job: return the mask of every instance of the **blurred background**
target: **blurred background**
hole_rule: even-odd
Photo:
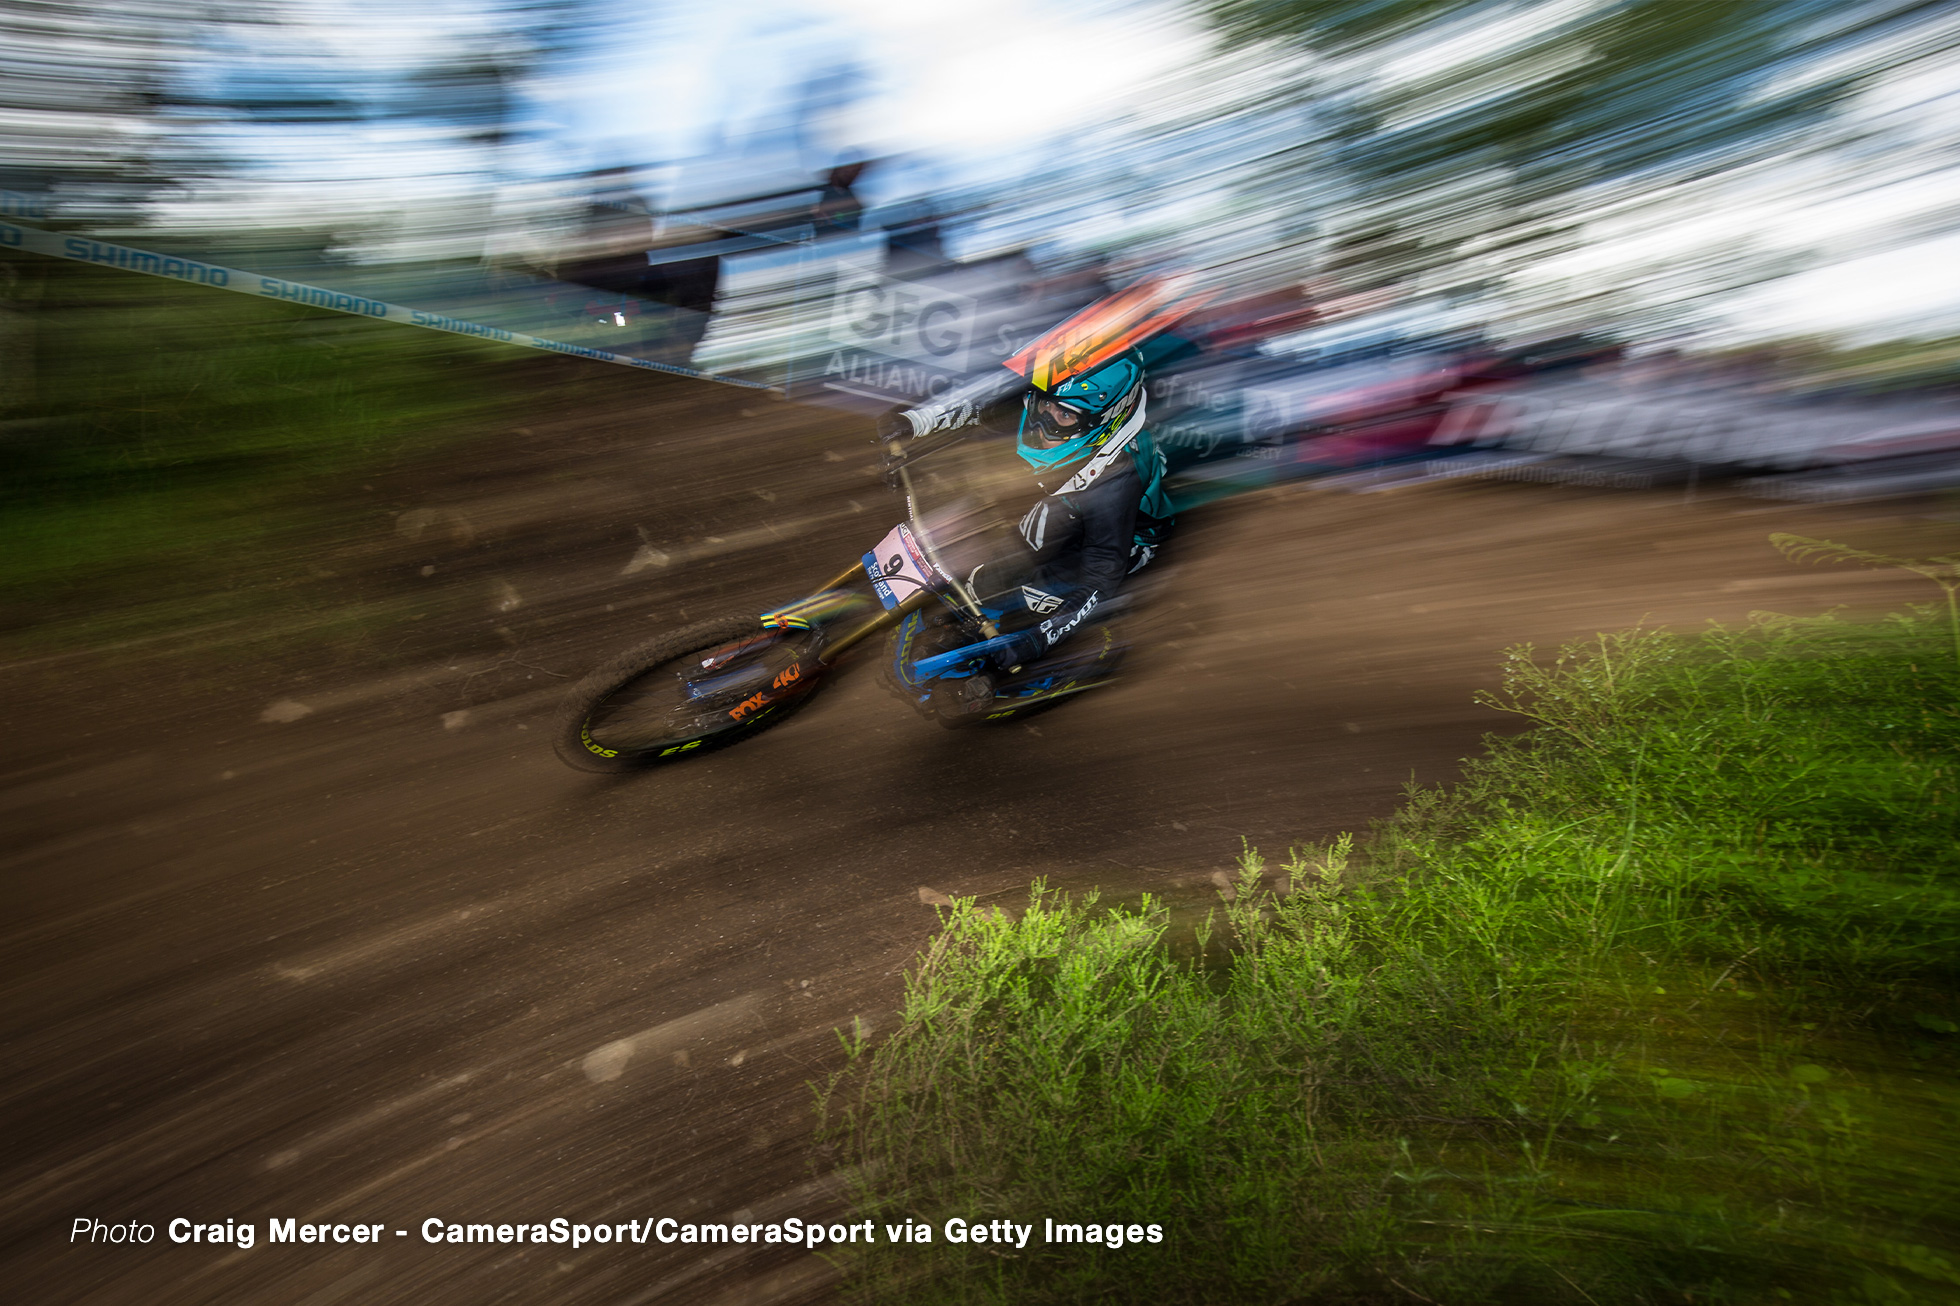
[[[1938,404],[1960,366],[1960,170],[1948,147],[1960,125],[1960,25],[1946,5],[1895,0],[1684,5],[1668,0],[1080,4],[1059,12],[1012,0],[917,6],[866,0],[748,4],[458,0],[415,8],[358,0],[196,5],[10,1],[0,8],[0,217],[280,278],[471,323],[786,388],[793,397],[867,411],[917,399],[1000,359],[1074,308],[1152,272],[1189,272],[1211,305],[1180,368],[1159,372],[1157,422],[1187,464],[1241,459],[1208,475],[1213,487],[1503,449],[1506,469],[1579,455],[1642,460],[1612,475],[1790,474],[1764,493],[1851,498],[1946,484],[1952,423]],[[119,466],[165,432],[114,435],[77,409],[65,295],[157,300],[209,315],[208,291],[155,285],[0,250],[0,362],[9,431],[83,422]],[[386,347],[391,366],[445,343]]]
[[[313,1260],[97,1254],[60,1243],[49,1217],[429,1216],[813,1209],[806,1084],[853,1019],[881,1020],[949,894],[1020,902],[1029,879],[1212,901],[1244,839],[1270,852],[1362,829],[1482,746],[1504,650],[1634,625],[1745,621],[1753,609],[1899,611],[1937,591],[1898,569],[1792,568],[1765,541],[1784,530],[1909,558],[1960,556],[1960,16],[1919,0],[1240,0],[1039,6],[1028,0],[251,0],[0,0],[0,785],[11,975],[0,1237],[30,1301],[622,1301],[683,1259],[323,1252]],[[566,686],[658,632],[807,595],[897,521],[867,419],[989,369],[1081,306],[1159,274],[1184,276],[1192,310],[1153,354],[1149,416],[1181,515],[1125,679],[1031,725],[947,737],[854,675],[753,745],[612,785],[564,769],[547,743]],[[568,1067],[714,1011],[742,1027],[694,1061],[649,1049],[617,1083]],[[1899,1129],[1895,1155],[1938,1175],[1949,1128]],[[662,1300],[811,1300],[751,1294],[716,1269]],[[1897,1167],[1856,1180],[1861,1195],[1921,1203]],[[132,272],[130,249],[206,268],[191,276]]]
[[[1117,277],[1175,264],[1245,292],[1311,283],[1320,300],[1369,293],[1405,303],[1434,298],[1508,334],[1608,325],[1646,340],[1734,343],[1822,335],[1865,340],[1950,330],[1956,298],[1954,239],[1955,20],[1937,3],[1684,5],[1658,0],[1521,3],[1080,4],[1060,13],[1008,0],[917,7],[866,0],[737,5],[491,0],[403,8],[364,0],[291,0],[237,5],[10,3],[4,8],[7,100],[0,155],[14,215],[100,235],[165,234],[219,252],[398,270],[402,264],[473,263],[553,273],[628,247],[668,249],[743,232],[803,246],[862,232],[888,258],[980,260],[1018,253],[1047,273],[1105,262]]]

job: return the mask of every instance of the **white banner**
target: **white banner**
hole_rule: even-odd
[[[924,283],[897,280],[866,270],[841,270],[834,292],[829,327],[830,342],[841,347],[866,349],[889,356],[916,361],[955,375],[965,370],[977,313],[975,300],[964,294]]]

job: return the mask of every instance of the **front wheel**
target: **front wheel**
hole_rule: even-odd
[[[821,667],[815,659],[824,639],[820,631],[765,629],[754,615],[741,615],[700,622],[624,652],[588,675],[568,695],[554,743],[558,756],[569,765],[585,771],[616,773],[684,758],[742,739],[775,722],[814,687]]]

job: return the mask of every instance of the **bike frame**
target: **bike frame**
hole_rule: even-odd
[[[883,611],[832,641],[828,641],[815,658],[821,666],[829,667],[845,651],[866,639],[895,627],[913,612],[940,597],[936,591],[920,590],[890,609]],[[863,574],[862,567],[852,569],[859,575]],[[853,573],[844,573],[848,579]],[[828,588],[841,588],[840,584]]]
[[[1000,633],[982,612],[978,600],[941,562],[927,529],[922,525],[908,464],[958,443],[957,439],[942,441],[930,448],[909,455],[896,440],[885,444],[886,462],[896,476],[905,498],[907,523],[938,574],[950,590],[958,606],[979,625],[990,640]],[[819,665],[828,668],[847,650],[869,638],[894,628],[913,612],[944,594],[938,589],[921,589],[891,608],[885,610],[824,645],[815,658]],[[819,594],[861,585],[868,575],[860,562],[842,572],[818,590]]]

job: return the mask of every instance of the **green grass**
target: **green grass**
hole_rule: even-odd
[[[1854,346],[1828,338],[1797,338],[1717,352],[1714,357],[1732,357],[1742,361],[1781,360],[1784,371],[1797,373],[1806,388],[1854,389],[1870,393],[1924,393],[1952,387],[1960,378],[1960,336],[1939,336],[1887,340]]]
[[[846,1262],[860,1300],[939,1302],[1715,1302],[1960,1300],[1960,1011],[1955,985],[1960,937],[1960,688],[1946,612],[1927,608],[1875,627],[1773,617],[1692,637],[1635,630],[1562,651],[1549,665],[1516,650],[1495,705],[1526,714],[1536,728],[1490,744],[1453,791],[1417,791],[1366,845],[1296,853],[1275,870],[1247,851],[1235,899],[1194,925],[1154,900],[1114,909],[1036,888],[1018,919],[960,901],[909,980],[902,1024],[886,1039],[850,1042],[851,1063],[821,1098],[832,1154],[857,1167],[862,1214],[885,1221],[1008,1218],[1036,1227],[1027,1249],[901,1243]],[[1163,1244],[1116,1249],[1041,1246],[1042,1220],[1163,1223]]]
[[[13,288],[7,340],[8,382],[0,401],[0,585],[9,595],[4,624],[20,632],[59,610],[126,607],[128,598],[163,598],[233,616],[264,597],[265,585],[227,583],[304,527],[319,490],[470,431],[516,393],[509,351],[479,342],[105,269],[9,255],[3,268]],[[132,631],[82,625],[82,638],[115,638]],[[172,620],[169,606],[156,605],[148,621]]]

